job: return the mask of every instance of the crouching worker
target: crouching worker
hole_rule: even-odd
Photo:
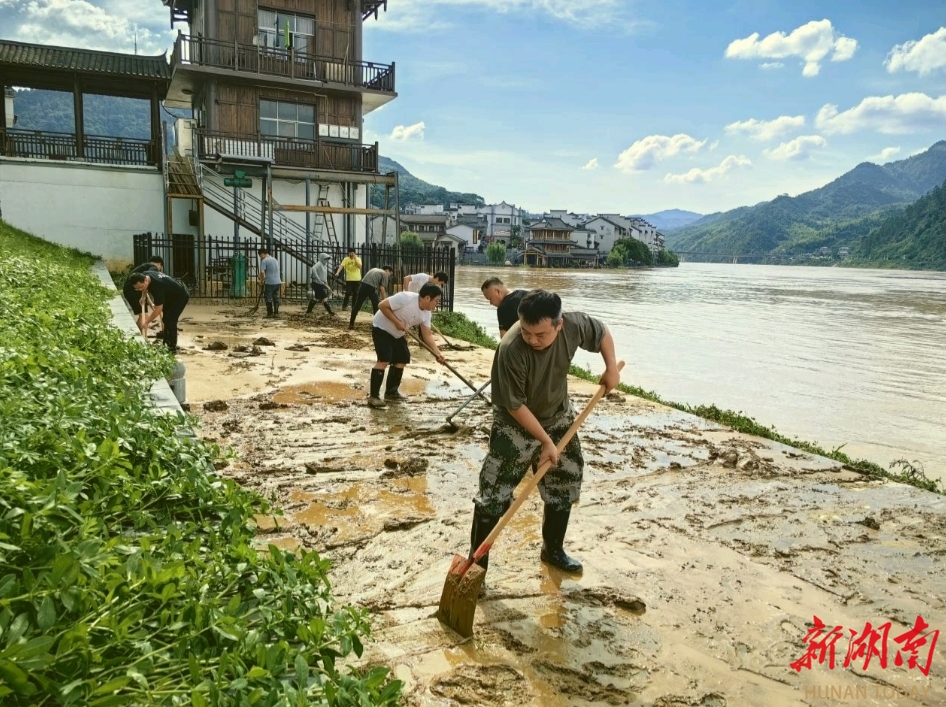
[[[404,401],[408,399],[398,391],[405,367],[410,362],[410,352],[405,335],[411,327],[419,326],[423,340],[434,354],[438,363],[444,365],[445,361],[431,333],[431,313],[438,305],[442,292],[438,286],[429,284],[421,288],[419,293],[401,292],[381,301],[373,320],[372,337],[378,361],[371,371],[369,406],[379,408],[387,406],[385,401]],[[384,399],[381,398],[381,388],[388,365],[392,365],[387,376]]]
[[[309,300],[306,314],[311,313],[316,303],[321,302],[323,306],[330,316],[336,316],[328,301],[330,294],[330,290],[328,280],[328,263],[330,256],[324,253],[319,255],[318,262],[311,268],[309,286]]]
[[[134,273],[128,276],[128,280],[137,292],[150,294],[154,303],[154,308],[144,318],[141,328],[142,334],[145,335],[152,320],[163,315],[164,327],[164,344],[173,352],[177,352],[178,320],[189,300],[189,294],[186,288],[168,275],[157,271],[148,271],[143,273]]]
[[[578,348],[601,353],[606,369],[601,381],[610,392],[619,382],[613,339],[604,323],[583,313],[562,311],[562,303],[558,294],[534,289],[523,297],[518,308],[519,319],[502,339],[494,356],[491,376],[493,419],[488,451],[480,472],[471,533],[471,555],[486,538],[513,501],[513,492],[531,466],[535,470],[549,460],[551,468],[538,484],[544,507],[542,561],[566,572],[581,572],[582,564],[565,553],[563,545],[572,506],[579,498],[584,464],[578,434],[574,436],[560,455],[556,446],[577,416],[568,397],[567,381],[569,366]],[[488,566],[488,554],[479,563],[485,570]]]

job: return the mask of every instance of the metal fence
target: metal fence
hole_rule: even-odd
[[[235,303],[258,295],[258,250],[264,241],[256,237],[199,237],[187,234],[144,233],[133,235],[134,264],[146,263],[154,254],[164,258],[164,271],[186,285],[192,298]],[[417,248],[393,246],[362,245],[355,248],[363,263],[362,275],[372,268],[390,266],[395,269],[388,293],[400,292],[403,277],[417,273],[446,272],[451,276],[440,303],[441,311],[453,311],[456,260],[455,251],[449,247],[433,248]],[[279,261],[284,288],[283,298],[290,301],[307,301],[310,268],[322,253],[330,255],[330,280],[334,297],[340,299],[344,293],[344,272],[336,279],[333,274],[347,253],[347,247],[300,239],[274,239],[271,249],[274,257]]]

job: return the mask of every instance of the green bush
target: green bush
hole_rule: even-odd
[[[334,605],[326,575],[328,564],[314,552],[254,548],[255,516],[272,512],[261,498],[213,472],[221,450],[187,434],[187,419],[157,413],[149,406],[148,383],[169,373],[172,359],[165,349],[126,338],[111,324],[107,301],[111,295],[90,273],[91,257],[37,240],[0,222],[0,451],[0,703],[6,705],[302,705],[394,705],[401,686],[382,667],[360,675],[341,664],[350,655],[360,655],[369,628],[365,611]]]
[[[624,238],[616,240],[607,260],[608,264],[613,267],[630,266],[648,266],[653,264],[653,256],[648,246],[643,242],[633,238]]]
[[[503,264],[506,259],[506,247],[502,242],[494,241],[488,245],[485,252],[488,260],[491,264]]]
[[[400,244],[403,249],[419,249],[423,248],[423,243],[419,234],[411,231],[405,231],[400,234]]]

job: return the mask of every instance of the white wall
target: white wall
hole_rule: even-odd
[[[62,163],[45,160],[23,160],[4,158],[0,160],[0,211],[4,220],[14,226],[50,241],[77,248],[107,259],[132,260],[133,250],[132,237],[135,233],[164,231],[163,194],[163,177],[156,169]]]

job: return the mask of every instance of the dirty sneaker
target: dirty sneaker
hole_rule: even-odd
[[[397,390],[391,391],[386,391],[384,397],[385,401],[404,402],[409,401],[409,397],[402,394]]]
[[[368,397],[368,406],[375,408],[383,408],[387,406],[387,403],[383,400],[379,398],[375,397]]]

